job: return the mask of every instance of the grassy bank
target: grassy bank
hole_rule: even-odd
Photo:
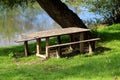
[[[4,48],[0,48],[0,80],[119,80],[120,78],[120,36],[120,24],[116,24],[111,26],[105,27],[98,29],[96,33],[102,40],[102,41],[97,44],[98,48],[97,47],[97,52],[95,52],[91,55],[83,54],[85,55],[79,55],[68,58],[62,58],[58,59],[54,58],[48,60],[44,62],[41,61],[41,58],[39,58],[34,55],[32,55],[28,57],[22,57],[23,53],[24,50],[23,50],[22,46],[16,46]],[[34,43],[33,45],[32,43],[30,46],[31,53],[32,51],[34,54],[35,47]],[[15,56],[18,55],[20,56]]]

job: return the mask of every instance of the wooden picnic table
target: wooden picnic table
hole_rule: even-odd
[[[84,40],[84,36],[83,36],[85,32],[90,31],[90,29],[79,28],[75,27],[70,27],[72,28],[65,28],[59,29],[49,30],[36,32],[28,33],[23,34],[23,35],[31,38],[35,38],[37,43],[36,47],[37,45],[37,51],[36,55],[40,57],[47,58],[49,58],[50,57],[49,50],[50,45],[48,44],[50,43],[49,40],[50,37],[57,37],[58,39],[58,44],[61,42],[59,42],[60,40],[60,36],[64,35],[68,35],[78,33],[80,34],[80,39],[79,37],[80,41]],[[41,55],[41,38],[45,38],[46,40],[46,56]],[[80,44],[80,51],[83,52],[83,45],[85,44],[81,43]],[[59,49],[58,51],[60,54],[60,48],[57,49]],[[58,46],[60,45],[56,45]],[[60,46],[62,46],[61,44]],[[58,55],[59,57],[59,54]]]

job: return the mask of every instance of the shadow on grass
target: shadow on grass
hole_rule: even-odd
[[[68,57],[73,57],[81,54],[80,53],[78,50],[73,50],[73,51],[69,53],[65,53],[61,55],[63,56],[60,56],[64,58],[65,57],[70,58]]]
[[[16,54],[23,53],[24,50],[22,46],[13,46],[15,47],[10,47],[0,48],[0,56],[8,56],[10,54],[15,54],[18,53]]]
[[[102,52],[112,50],[110,48],[102,47],[97,47],[95,50],[95,52]]]
[[[109,42],[110,41],[116,40],[120,40],[120,32],[98,32],[98,38],[99,36],[102,40],[103,41]]]
[[[77,49],[75,52],[75,50],[69,53],[66,53],[61,56],[63,57],[67,57],[68,58],[76,56],[81,54],[85,54],[85,57],[90,57],[96,55],[100,55],[106,51],[112,50],[110,48],[102,47],[97,47],[93,53],[91,54],[92,53],[89,54],[88,52],[84,53],[80,53]]]
[[[18,57],[23,57],[24,55],[24,46],[22,45],[18,46],[13,46],[0,48],[0,56],[5,56]],[[31,54],[35,53],[35,49],[36,51],[35,46],[36,48],[35,44],[29,44],[29,48],[30,54]]]

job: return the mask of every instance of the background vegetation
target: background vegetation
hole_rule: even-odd
[[[116,23],[120,23],[120,1],[118,0],[62,0],[65,2],[69,4],[74,6],[79,5],[81,5],[85,7],[89,8],[90,11],[100,15],[105,19],[101,22],[103,23],[112,24]]]

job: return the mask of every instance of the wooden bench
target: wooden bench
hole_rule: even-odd
[[[56,56],[57,54],[57,58],[59,58],[61,53],[60,48],[61,46],[65,46],[70,45],[83,43],[88,42],[89,47],[88,45],[89,53],[92,53],[93,52],[93,48],[90,42],[94,42],[100,40],[100,38],[94,38],[92,39],[84,40],[80,41],[72,42],[60,44],[50,46],[46,46],[47,51],[48,50],[51,48],[57,47],[55,48],[57,49],[56,52],[57,50]],[[48,51],[47,53],[49,53]]]
[[[59,54],[62,53],[61,50],[61,46],[64,46],[76,44],[80,44],[79,49],[80,53],[84,52],[84,43],[87,42],[89,43],[89,52],[92,52],[93,51],[95,46],[94,47],[91,45],[94,45],[94,42],[100,39],[98,38],[91,39],[85,40],[84,39],[84,35],[85,33],[90,31],[90,29],[87,29],[75,27],[71,27],[69,28],[55,29],[53,30],[41,31],[29,33],[22,34],[27,37],[31,37],[32,38],[18,40],[14,42],[24,42],[25,55],[26,57],[29,53],[28,48],[28,41],[35,40],[36,40],[36,53],[37,51],[36,55],[43,58],[48,58],[50,57],[50,53],[49,52],[50,48],[57,47],[57,55],[59,58]],[[60,38],[60,36],[66,35],[70,35],[70,39],[72,38],[71,35],[73,34],[77,34],[78,36],[79,41],[71,42],[71,41],[68,43],[63,43],[62,45]],[[46,50],[45,54],[47,55],[42,55],[41,48],[42,44],[41,46],[41,39],[44,38],[45,38],[46,43],[45,47],[46,45]],[[57,37],[57,43],[56,45],[52,45],[48,44],[50,43],[49,39],[52,37]]]
[[[46,46],[47,51],[48,50],[51,48],[57,47],[56,48],[58,49],[56,51],[58,52],[56,54],[59,59],[60,56],[61,51],[59,50],[60,48],[59,47],[70,45],[82,43],[88,42],[89,48],[89,52],[90,54],[93,50],[91,45],[90,42],[97,41],[101,39],[99,38],[95,38],[91,39],[79,41],[66,43],[53,45],[49,46]],[[28,41],[35,40],[37,39],[35,38],[29,38],[25,39],[17,40],[15,42],[19,43],[20,42],[24,42],[24,50],[25,56],[28,56],[29,54]],[[47,53],[49,54],[49,50]],[[42,57],[43,57],[43,56],[42,55]]]
[[[35,40],[35,38],[29,38],[25,39],[22,39],[14,41],[18,43],[20,42],[24,42],[24,50],[25,56],[28,56],[29,54],[28,41]]]

